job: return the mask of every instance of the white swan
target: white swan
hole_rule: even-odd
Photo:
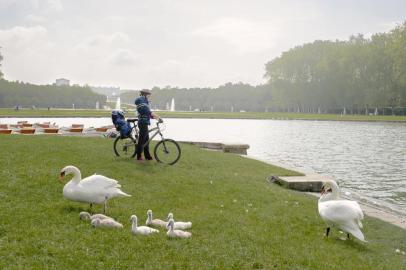
[[[327,225],[326,236],[328,237],[330,231],[330,227],[334,226],[338,228],[347,233],[347,237],[349,238],[349,234],[351,234],[358,239],[364,242],[366,242],[363,234],[360,229],[363,227],[361,221],[364,217],[363,213],[358,203],[354,201],[340,199],[339,188],[335,181],[329,180],[324,184],[321,192],[321,196],[318,202],[318,210],[321,217]]]
[[[104,213],[106,212],[107,202],[111,198],[124,196],[128,197],[132,196],[127,194],[120,190],[121,185],[118,184],[118,181],[108,178],[104,176],[95,174],[91,176],[81,179],[81,174],[78,168],[74,166],[66,166],[61,170],[60,175],[60,179],[62,182],[66,175],[73,174],[73,178],[65,185],[63,189],[63,193],[64,197],[70,200],[75,201],[81,202],[90,203],[90,209],[92,206],[92,204],[104,204]]]
[[[134,234],[145,235],[149,235],[155,233],[159,233],[159,231],[155,229],[145,226],[137,226],[137,220],[138,220],[136,215],[132,215],[131,217],[132,227],[132,233]]]
[[[190,222],[175,221],[177,222],[174,222],[174,229],[178,229],[183,230],[188,229],[192,227],[192,222],[188,221]],[[170,219],[173,219],[173,213],[169,213],[167,218],[168,222]]]
[[[80,212],[79,215],[80,219],[83,220],[91,220],[98,219],[102,220],[107,219],[114,219],[108,216],[101,214],[95,214],[91,215],[90,213],[86,212]]]
[[[166,227],[168,223],[162,220],[158,219],[153,219],[153,215],[152,210],[148,210],[147,212],[147,216],[146,225],[149,226],[158,226],[166,228]]]
[[[175,230],[174,227],[174,223],[175,223],[173,219],[170,219],[168,223],[167,228],[168,228],[167,235],[172,238],[189,238],[193,235],[189,232],[188,232],[181,230]]]
[[[91,223],[92,226],[97,228],[98,227],[118,228],[123,228],[123,225],[120,223],[112,219],[102,219],[96,218],[92,220]]]

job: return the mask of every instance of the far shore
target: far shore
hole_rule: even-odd
[[[209,119],[254,119],[263,120],[267,119],[272,120],[305,120],[328,121],[349,121],[372,122],[406,122],[406,116],[376,115],[356,115],[324,114],[291,113],[271,112],[200,112],[156,111],[162,118],[186,118]],[[111,110],[81,109],[21,109],[17,111],[10,108],[2,108],[0,111],[0,118],[36,118],[83,117],[110,117]],[[127,112],[127,117],[134,117],[135,112],[132,110]]]

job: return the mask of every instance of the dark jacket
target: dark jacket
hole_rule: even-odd
[[[138,115],[138,124],[146,124],[150,125],[150,119],[152,118],[151,111],[149,107],[149,103],[146,97],[145,96],[141,96],[135,99],[135,104],[137,109]]]

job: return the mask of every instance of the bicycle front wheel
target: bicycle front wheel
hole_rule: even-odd
[[[122,139],[119,135],[115,140],[114,143],[114,151],[117,157],[134,157],[136,154],[136,149],[137,143],[135,139],[131,137],[125,138]]]
[[[181,151],[180,147],[177,142],[171,139],[165,139],[157,143],[154,149],[154,153],[155,159],[159,162],[171,165],[175,164],[179,159],[181,155]]]

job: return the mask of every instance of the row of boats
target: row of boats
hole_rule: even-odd
[[[30,123],[27,121],[20,121],[15,124],[0,124],[0,134],[69,134],[73,133],[78,134],[104,134],[109,132],[115,130],[113,125],[108,126],[84,128],[84,124],[73,124],[69,127],[60,127],[55,123],[51,124],[50,122],[36,123]]]

